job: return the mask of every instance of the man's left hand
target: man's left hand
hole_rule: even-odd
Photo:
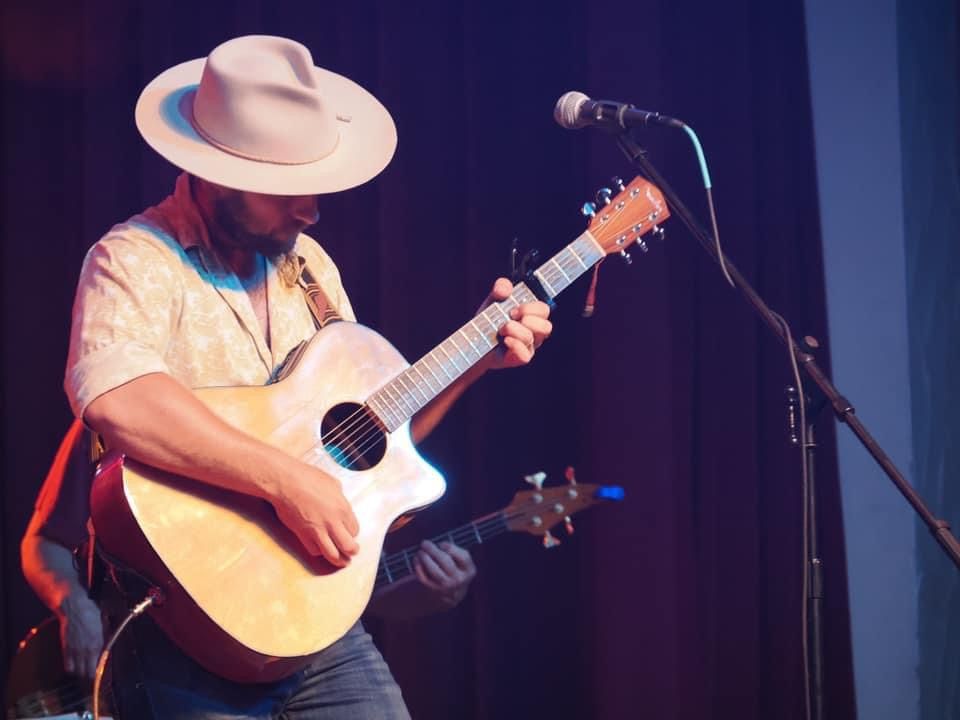
[[[502,326],[499,331],[502,347],[490,355],[488,369],[500,369],[520,366],[531,362],[537,348],[551,335],[552,325],[548,318],[550,310],[546,303],[539,301],[519,305],[510,312],[511,319]],[[492,303],[501,301],[509,297],[513,289],[512,283],[507,278],[499,278],[495,281],[492,291],[480,309],[481,311]]]
[[[449,542],[444,542],[437,545],[425,539],[421,544],[420,549],[414,558],[414,571],[421,584],[434,593],[442,606],[447,609],[453,608],[463,600],[477,571],[470,553],[466,550]]]

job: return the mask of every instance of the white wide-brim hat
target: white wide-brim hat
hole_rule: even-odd
[[[298,42],[273,36],[245,36],[226,41],[204,58],[184,62],[161,73],[142,91],[135,110],[136,125],[149,146],[174,165],[205,180],[233,189],[277,195],[310,195],[334,192],[354,187],[376,176],[389,163],[397,144],[396,128],[388,111],[374,96],[348,78],[315,66],[309,51]]]

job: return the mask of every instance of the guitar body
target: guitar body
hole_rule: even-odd
[[[322,444],[323,420],[334,407],[346,403],[359,404],[409,365],[386,340],[360,324],[342,322],[329,325],[311,339],[288,376],[276,384],[260,387],[197,389],[197,395],[228,423],[338,478],[359,522],[359,551],[347,568],[336,568],[321,558],[308,555],[266,502],[157,470],[116,454],[105,457],[91,492],[91,514],[100,542],[109,554],[138,571],[163,590],[163,602],[149,609],[154,619],[184,652],[215,674],[240,682],[264,682],[283,678],[306,664],[314,654],[338,640],[359,619],[372,591],[386,531],[399,515],[435,502],[445,491],[444,478],[417,454],[406,423],[384,437],[374,464],[366,469],[344,468]]]

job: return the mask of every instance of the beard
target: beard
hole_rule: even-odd
[[[270,259],[274,259],[287,254],[294,249],[299,230],[279,231],[268,233],[257,232],[251,229],[247,209],[241,195],[231,193],[214,200],[214,220],[223,232],[218,238],[221,243],[231,249],[252,250]]]

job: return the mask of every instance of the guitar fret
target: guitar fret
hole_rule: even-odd
[[[478,531],[475,523],[471,523],[471,527],[473,530],[478,544],[482,544],[483,540]]]
[[[430,351],[429,355],[440,368],[448,378],[451,382],[456,376],[451,375],[447,370],[444,364],[436,359],[435,354],[434,356],[435,351]]]
[[[509,321],[511,319],[508,313],[504,311],[500,303],[493,303],[488,310],[492,309],[496,309],[503,317],[504,323]]]
[[[561,264],[557,260],[555,256],[551,261],[557,268],[563,276],[565,280],[569,283],[571,279],[564,270]]]
[[[489,331],[487,332],[486,336],[490,342],[492,347],[496,345],[498,341],[498,334],[500,326],[495,319],[487,315],[493,312],[493,308],[497,308],[502,316],[503,312],[496,305],[492,305],[480,315],[478,317],[483,319],[489,327]]]
[[[572,257],[585,271],[588,267],[583,261],[577,253],[571,248],[569,248],[566,254],[568,257]]]
[[[402,412],[396,412],[400,409],[391,407],[391,400],[382,389],[373,396],[389,415],[389,426],[393,431],[402,424]]]
[[[396,399],[395,402],[397,409],[401,411],[401,416],[408,419],[415,411],[410,411],[410,406],[406,401],[405,396],[399,392],[394,386],[395,383],[391,382],[383,388],[389,394],[392,392]]]
[[[482,356],[468,336],[462,328],[457,332],[466,339],[471,348],[477,353],[478,359]],[[469,360],[469,357],[464,353],[462,353],[465,358]]]
[[[402,555],[409,573],[414,573],[414,569],[411,561],[409,552],[405,550]]]
[[[556,289],[554,288],[552,283],[546,278],[546,274],[538,270],[532,275],[540,281],[550,294],[550,297],[555,297],[560,294],[560,290],[564,288]]]
[[[444,384],[434,372],[430,368],[425,359],[412,366],[412,367],[424,381],[424,382],[432,392],[436,394],[444,388]],[[429,372],[437,386],[437,390],[434,390],[426,376],[421,371],[419,367],[421,365]]]
[[[458,375],[461,371],[459,367],[453,357],[449,354],[444,346],[448,342],[453,345],[456,350],[455,342],[454,344],[451,337],[449,340],[437,347],[446,356],[450,363],[454,368]],[[457,350],[458,354],[460,352],[458,348]]]
[[[384,572],[386,576],[387,582],[393,582],[392,574],[390,571],[388,563],[384,561],[387,559],[383,551],[381,554],[381,560],[380,567],[382,567]]]
[[[429,400],[427,396],[417,384],[415,380],[411,375],[409,369],[402,372],[397,378],[409,394],[411,398],[418,406],[418,410],[422,408]],[[416,393],[419,393],[423,399],[423,403],[416,397]]]
[[[470,321],[469,325],[470,324],[478,334],[482,338],[492,347],[495,342],[491,342],[490,338],[476,326],[475,321],[478,318],[483,317],[483,315],[478,315],[475,319]]]
[[[581,234],[573,244],[575,244],[583,240],[583,244],[587,245],[587,249],[590,249],[591,245],[595,252],[596,258],[593,262],[605,256],[604,249],[588,230]],[[587,253],[586,257],[591,258],[590,253]]]

